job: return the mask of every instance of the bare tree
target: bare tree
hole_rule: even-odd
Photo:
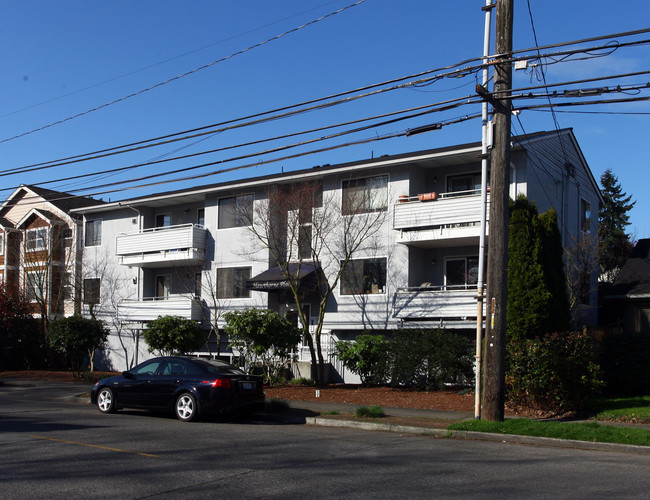
[[[119,273],[119,269],[107,253],[105,247],[86,247],[84,251],[84,263],[83,270],[75,284],[78,296],[82,298],[82,302],[91,318],[104,320],[115,334],[122,350],[127,368],[131,368],[137,361],[136,351],[138,347],[139,330],[125,327],[118,313],[118,305],[120,301],[129,298],[129,278]]]
[[[589,297],[593,288],[591,277],[599,270],[598,245],[597,237],[587,233],[582,234],[572,237],[570,242],[565,248],[565,262],[569,302],[573,327],[577,326],[577,321],[581,312],[585,307],[589,307]]]
[[[303,337],[307,342],[315,371],[314,375],[317,383],[323,382],[325,364],[322,350],[321,337],[328,303],[354,256],[376,255],[387,235],[380,231],[387,218],[388,200],[387,176],[379,176],[374,178],[343,180],[343,190],[324,191],[321,183],[311,182],[296,183],[268,188],[266,200],[259,200],[252,209],[240,211],[239,215],[246,223],[256,244],[250,250],[263,249],[268,254],[269,264],[277,267],[296,306],[303,332]],[[318,316],[311,332],[306,304],[317,303]],[[314,281],[313,286],[307,285],[304,280],[308,273]]]
[[[25,296],[33,305],[33,312],[39,315],[43,332],[47,330],[50,321],[67,313],[79,312],[79,298],[75,291],[74,282],[80,271],[80,261],[72,230],[65,223],[57,222],[50,225],[36,223],[25,231],[22,245],[15,246],[13,250],[20,253],[19,261],[22,268],[22,285]],[[66,311],[66,304],[72,305],[71,310]]]

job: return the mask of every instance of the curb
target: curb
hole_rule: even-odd
[[[423,435],[452,439],[507,443],[524,445],[593,451],[603,451],[625,453],[631,453],[650,456],[650,447],[646,446],[630,445],[614,443],[594,442],[541,437],[490,433],[471,431],[461,431],[412,426],[348,420],[331,419],[320,417],[302,417],[264,413],[259,413],[254,415],[263,420],[272,421],[284,424],[297,425],[305,424],[326,427],[346,428],[373,431],[389,432],[402,434]],[[79,404],[90,404],[89,398],[84,394],[63,398]]]
[[[642,455],[650,455],[650,447],[613,443],[593,442],[542,437],[487,433],[471,431],[459,431],[411,426],[347,420],[330,419],[319,417],[279,417],[269,414],[259,416],[270,420],[274,420],[289,424],[306,424],[327,427],[347,428],[371,431],[379,431],[403,434],[425,435],[443,438],[506,443],[545,447],[626,453],[632,453]]]

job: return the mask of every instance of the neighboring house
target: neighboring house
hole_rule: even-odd
[[[97,286],[95,312],[113,322],[109,356],[115,369],[122,369],[148,355],[139,334],[149,321],[168,313],[222,327],[221,315],[226,311],[255,307],[275,310],[295,319],[296,308],[270,255],[256,245],[243,212],[256,212],[255,225],[264,222],[257,211],[269,203],[269,190],[312,181],[321,185],[320,197],[336,201],[346,218],[346,199],[368,199],[366,211],[387,214],[373,232],[373,243],[357,251],[332,296],[325,315],[323,350],[341,379],[354,381],[333,356],[334,343],[370,329],[380,332],[403,327],[444,327],[472,333],[476,327],[476,294],[481,206],[480,143],[375,158],[167,192],[72,211],[85,218],[84,276]],[[564,245],[568,245],[587,232],[596,235],[600,193],[571,129],[512,138],[510,197],[523,194],[534,200],[540,212],[556,207]],[[582,324],[596,324],[597,277],[594,273],[591,291]],[[319,270],[304,264],[300,247],[293,254],[306,290]],[[323,208],[314,207],[312,213],[294,211],[301,222],[300,238],[311,238],[312,215]],[[220,346],[212,342],[209,354],[229,355],[224,338]],[[319,306],[315,298],[309,305],[310,324],[315,324]],[[318,262],[322,272],[335,272],[340,262]],[[300,361],[310,361],[307,349],[302,345],[297,355]]]
[[[77,292],[75,284],[80,280],[82,257],[81,232],[82,216],[70,214],[70,210],[100,203],[95,199],[75,197],[68,194],[27,185],[21,185],[0,205],[0,281],[10,290],[23,294],[30,301],[32,313],[38,317],[45,315],[50,319],[79,312],[81,298]]]
[[[613,284],[605,292],[604,301],[606,312],[603,322],[604,326],[623,328],[623,332],[630,333],[650,333],[650,239],[641,239],[637,243]]]

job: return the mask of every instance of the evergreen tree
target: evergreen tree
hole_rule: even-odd
[[[566,286],[566,278],[562,261],[563,251],[555,209],[538,216],[536,206],[521,194],[511,205],[509,240],[507,322],[506,331],[509,339],[525,339],[549,333],[566,330],[569,324],[569,307]]]
[[[634,207],[636,201],[632,201],[632,197],[623,191],[618,179],[611,169],[607,169],[601,176],[602,194],[603,202],[599,212],[599,249],[600,271],[603,281],[613,282],[635,245],[626,231],[626,227],[630,224],[628,212]]]
[[[545,321],[544,328],[545,333],[566,331],[570,324],[570,310],[567,289],[567,279],[564,266],[563,257],[564,252],[562,244],[562,239],[558,224],[557,212],[554,208],[539,215],[540,240],[541,244],[541,259],[546,287],[551,296],[549,305],[550,309]]]
[[[542,333],[542,326],[544,322],[544,315],[550,301],[550,293],[546,288],[542,266],[539,259],[540,251],[540,240],[538,234],[537,208],[523,196],[519,196],[515,201],[511,203],[509,238],[507,322],[506,329],[508,338],[524,339]]]

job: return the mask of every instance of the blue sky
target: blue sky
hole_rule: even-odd
[[[3,70],[0,82],[0,172],[217,123],[454,64],[482,56],[485,0],[369,0],[252,49],[244,50],[353,4],[357,0],[241,0],[237,2],[186,0],[110,0],[102,1],[0,0],[0,56]],[[322,135],[326,132],[135,169],[119,174],[106,174],[63,181],[59,179],[128,166],[162,157],[198,152],[472,95],[476,79],[469,77],[443,79],[428,86],[395,90],[322,110],[311,111],[298,116],[88,162],[0,177],[0,189],[58,180],[43,187],[87,194],[109,189],[95,186],[145,175],[158,174],[157,181],[181,176],[162,176],[165,171],[222,160]],[[636,199],[630,231],[636,238],[650,237],[650,224],[645,216],[650,209],[644,186],[650,185],[650,103],[643,102],[573,108],[582,111],[641,113],[647,114],[555,114],[559,128],[572,127],[597,180],[605,169],[612,168],[625,190]],[[190,172],[204,175],[198,180],[102,194],[103,199],[117,200],[149,193],[316,165],[338,163],[480,140],[480,120],[470,120],[430,133],[378,141],[217,175],[207,175],[221,167],[237,166],[322,147],[402,132],[409,128],[481,112],[478,105],[471,105],[280,153],[267,153],[254,160],[232,161]],[[539,45],[550,44],[650,27],[650,4],[646,1],[529,1]],[[650,46],[618,48],[607,56],[546,66],[547,83],[650,70]],[[527,1],[516,0],[514,49],[535,47]],[[555,129],[552,114],[525,110],[513,123],[516,134]],[[583,84],[582,88],[649,82],[650,74],[602,83]],[[516,72],[515,87],[540,84],[534,73]],[[650,34],[616,39],[620,42],[650,38]]]

